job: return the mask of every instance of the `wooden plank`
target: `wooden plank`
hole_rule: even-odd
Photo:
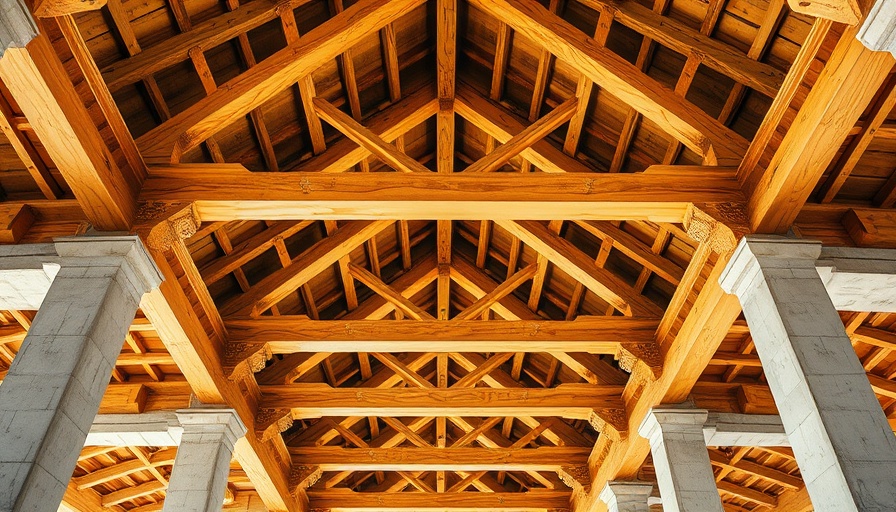
[[[575,113],[577,105],[577,98],[572,98],[559,105],[549,113],[505,142],[502,146],[468,167],[464,172],[493,172],[498,170],[523,151],[545,137],[571,118]]]
[[[570,242],[550,232],[546,226],[534,221],[495,221],[503,228],[523,241],[537,252],[546,256],[549,260],[621,312],[628,316],[662,316],[662,310],[607,270],[597,266],[591,258],[583,253]]]
[[[773,98],[781,87],[785,74],[771,66],[751,59],[732,47],[691,28],[671,17],[661,15],[635,1],[609,2],[602,0],[584,0],[583,4],[597,10],[608,7],[613,11],[615,21],[634,30],[650,39],[683,55],[689,55],[695,52],[700,54],[703,64],[769,97]]]
[[[498,470],[517,471],[533,470],[538,471],[556,471],[563,465],[585,464],[590,450],[586,447],[495,448],[382,448],[378,449],[327,447],[289,447],[290,455],[302,463],[318,466],[324,471],[366,471],[375,470],[394,471],[437,470],[460,471]]]
[[[46,36],[42,35],[32,40],[25,48],[10,48],[0,62],[0,76],[27,118],[89,219],[97,228],[107,230],[129,230],[136,213],[136,195],[139,184],[135,176],[128,176],[115,164],[115,160],[70,81],[67,73]]]
[[[609,93],[635,108],[669,134],[702,156],[708,165],[737,163],[746,151],[747,141],[720,123],[644,74],[633,65],[598,44],[580,31],[533,0],[473,0],[472,4],[506,22],[516,30],[532,40],[539,42],[560,59],[570,63]]]
[[[352,140],[369,151],[395,170],[406,172],[429,172],[427,168],[409,156],[397,149],[394,145],[390,144],[322,98],[314,98],[313,103],[318,115]]]
[[[260,281],[247,292],[228,301],[220,310],[222,315],[250,315],[257,316],[306,283],[325,269],[334,264],[342,257],[348,254],[356,247],[392,225],[392,221],[360,221],[355,223],[348,223],[343,226],[332,236],[325,238],[294,260],[292,265],[276,271]]]
[[[428,493],[376,493],[368,492],[358,493],[347,491],[333,490],[329,491],[313,491],[309,493],[312,509],[337,510],[343,512],[396,510],[410,510],[427,512],[448,510],[457,512],[468,511],[474,512],[483,510],[525,512],[543,512],[547,510],[560,510],[566,508],[569,503],[570,493],[566,491],[535,491],[515,493],[482,492]]]
[[[551,389],[535,388],[497,389],[492,388],[442,389],[407,388],[359,390],[354,388],[331,388],[327,386],[294,384],[279,386],[260,386],[262,397],[258,407],[269,409],[291,409],[293,418],[304,419],[330,416],[457,417],[555,417],[589,420],[596,414],[609,410],[619,411],[622,407],[622,386],[566,384]]]
[[[704,169],[699,172],[618,174],[594,173],[584,175],[573,173],[556,174],[534,173],[523,175],[483,175],[420,173],[353,173],[330,175],[296,172],[277,174],[248,172],[240,166],[202,165],[153,168],[140,196],[140,201],[193,202],[203,221],[248,219],[289,220],[329,219],[334,220],[379,219],[493,219],[650,220],[654,222],[681,223],[689,214],[692,203],[712,205],[724,202],[725,209],[743,201],[740,186],[729,168],[713,171]]]
[[[279,51],[248,71],[222,85],[218,90],[139,138],[137,142],[145,157],[177,162],[183,154],[213,135],[219,130],[261,105],[294,83],[296,77],[306,76],[322,64],[331,60],[366,37],[372,35],[418,6],[423,4],[423,0],[362,0],[309,32],[296,44]]]

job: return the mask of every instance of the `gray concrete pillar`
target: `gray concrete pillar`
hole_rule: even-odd
[[[639,428],[639,434],[649,440],[659,489],[665,512],[723,512],[721,501],[717,488],[703,432],[703,426],[708,417],[707,410],[662,408],[653,408],[647,415]]]
[[[600,493],[599,497],[607,506],[609,512],[649,512],[649,505],[648,500],[652,492],[653,485],[643,482],[612,481],[607,483]]]
[[[233,409],[205,407],[177,411],[177,415],[183,429],[181,440],[164,502],[163,512],[221,512],[233,449],[237,440],[245,435],[247,429]]]
[[[821,243],[764,236],[751,236],[742,240],[720,281],[723,289],[739,297],[755,346],[814,507],[818,512],[879,511],[893,510],[896,499],[896,440],[815,266],[821,247]]]
[[[61,501],[111,376],[112,370],[143,294],[161,284],[160,274],[137,237],[72,237],[58,240],[55,245],[61,266],[0,389],[0,511],[26,512],[56,510]]]

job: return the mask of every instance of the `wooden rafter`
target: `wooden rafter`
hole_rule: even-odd
[[[742,157],[747,147],[747,141],[723,125],[644,75],[632,65],[617,55],[602,47],[563,20],[532,0],[504,0],[492,1],[474,0],[472,4],[506,21],[516,30],[533,40],[538,41],[561,59],[572,62],[595,82],[610,93],[634,107],[682,143],[704,157],[704,161],[710,165],[734,163]]]
[[[348,47],[365,37],[375,33],[410,10],[422,4],[423,0],[362,0],[305,35],[296,45],[287,47],[229,82],[215,92],[138,139],[138,145],[147,159],[177,162],[185,152],[206,140],[223,127],[249,112],[291,85],[296,77],[305,76],[325,62],[333,59]]]

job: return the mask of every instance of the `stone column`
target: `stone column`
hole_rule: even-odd
[[[896,440],[815,266],[821,247],[821,243],[764,236],[752,236],[742,240],[720,281],[723,289],[739,297],[763,368],[815,510],[820,512],[875,511],[892,510],[896,499]]]
[[[56,240],[55,247],[61,266],[0,389],[0,512],[56,510],[61,501],[94,418],[111,377],[111,373],[142,295],[161,284],[160,274],[137,237],[75,237]]]
[[[717,488],[703,432],[703,426],[708,416],[707,410],[663,408],[653,408],[647,415],[639,428],[639,434],[649,440],[659,488],[665,512],[723,512],[721,501]]]
[[[642,482],[612,481],[607,483],[598,497],[607,505],[609,512],[649,512],[649,505],[648,500],[652,492],[653,485]]]
[[[207,512],[220,511],[222,508],[234,445],[238,439],[245,435],[247,429],[233,409],[204,407],[177,411],[177,415],[183,429],[181,440],[177,453],[163,508],[163,512]]]

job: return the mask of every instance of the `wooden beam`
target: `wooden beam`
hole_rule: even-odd
[[[874,95],[880,88],[896,61],[890,53],[869,51],[856,37],[857,27],[850,27],[845,30],[781,142],[765,170],[760,167],[742,169],[750,196],[749,221],[753,232],[773,233],[786,233],[841,145]],[[790,105],[781,105],[785,110]]]
[[[405,97],[396,103],[372,115],[364,120],[365,127],[388,143],[392,143],[409,130],[417,126],[438,112],[438,103],[432,88],[424,87]],[[322,154],[301,163],[301,170],[308,172],[321,172],[326,173],[345,172],[361,162],[372,154],[366,148],[357,144],[351,139],[346,138],[337,140]]]
[[[695,30],[671,17],[662,15],[634,1],[610,2],[602,0],[583,0],[583,4],[599,11],[608,6],[613,12],[615,21],[641,34],[650,39],[683,55],[690,55],[696,51],[701,56],[703,64],[768,97],[773,98],[781,87],[785,74],[772,66],[757,61],[746,56],[739,50]]]
[[[307,33],[298,43],[287,47],[222,86],[212,94],[198,102],[138,139],[138,145],[147,159],[177,162],[183,154],[213,135],[219,130],[261,105],[293,84],[297,77],[308,75],[315,69],[334,58],[366,37],[374,34],[406,13],[424,3],[423,0],[362,0]]]
[[[577,29],[533,0],[472,0],[472,4],[498,18],[504,20],[517,31],[540,43],[561,60],[565,60],[576,67],[609,93],[635,108],[680,142],[704,157],[704,163],[727,165],[738,162],[746,151],[747,141],[670,90],[666,88],[611,51],[604,48]]]
[[[385,283],[375,275],[366,269],[350,263],[349,268],[352,277],[364,284],[373,291],[394,305],[406,315],[416,320],[435,320],[431,315],[402,295],[401,293]]]
[[[340,353],[363,352],[470,352],[477,353],[510,351],[519,352],[581,352],[597,354],[615,354],[620,344],[652,344],[658,325],[657,319],[640,319],[614,316],[600,317],[580,317],[574,321],[503,321],[499,322],[463,321],[392,321],[370,320],[366,321],[328,320],[315,321],[302,317],[281,316],[252,319],[226,319],[225,324],[230,344],[254,344],[260,350],[265,344],[273,354],[328,352]]]
[[[464,172],[493,172],[498,170],[523,151],[545,137],[571,118],[575,113],[577,102],[575,97],[561,104],[549,113],[507,141],[499,148],[468,167]]]
[[[503,106],[483,96],[471,86],[461,83],[457,89],[456,107],[457,113],[503,144],[526,129],[528,125],[527,120],[520,118]],[[535,143],[521,152],[522,157],[533,164],[544,172],[558,173],[569,172],[594,172],[591,167],[559,150],[547,141],[542,140]]]
[[[220,308],[222,315],[259,315],[306,283],[325,269],[334,264],[342,257],[348,254],[356,247],[392,225],[391,221],[361,221],[354,223],[348,223],[340,228],[334,235],[323,239],[293,261],[291,265],[274,272],[260,281],[247,292],[232,299]]]
[[[329,491],[310,491],[311,508],[344,512],[377,512],[397,510],[432,511],[475,512],[485,510],[523,512],[541,512],[565,509],[569,504],[570,493],[565,491],[535,491],[515,493],[478,492],[432,493],[359,493],[337,490]]]
[[[335,127],[352,140],[369,151],[395,170],[405,172],[430,172],[427,168],[406,154],[398,150],[394,145],[390,144],[322,98],[314,98],[313,103],[316,110],[320,117]]]
[[[570,242],[553,233],[544,225],[534,221],[495,221],[503,228],[546,257],[565,272],[569,274],[626,316],[662,316],[662,309],[639,294],[609,271],[596,265],[591,257],[584,254]]]
[[[376,470],[389,471],[441,470],[454,471],[495,471],[499,470],[514,471],[556,471],[563,465],[578,465],[586,463],[589,452],[589,447],[494,448],[382,448],[378,449],[364,448],[325,447],[289,447],[290,455],[303,464],[319,466],[324,471],[372,471]]]
[[[437,172],[448,174],[453,172],[455,156],[455,120],[454,105],[456,81],[456,48],[457,0],[438,0],[436,8],[437,12],[437,34],[436,49],[437,71],[437,82],[439,105],[439,111],[437,119]]]
[[[290,410],[294,419],[318,418],[328,416],[457,417],[560,417],[574,419],[591,420],[596,414],[600,419],[622,411],[622,386],[599,386],[580,384],[564,384],[552,389],[532,388],[498,389],[477,387],[468,389],[418,388],[373,389],[361,391],[353,388],[331,388],[327,386],[294,384],[278,386],[260,386],[261,393],[260,408],[275,410]]]
[[[136,176],[128,176],[116,165],[116,161],[71,82],[66,71],[45,34],[34,38],[25,48],[9,48],[0,61],[0,76],[69,186],[89,219],[97,228],[107,230],[129,230],[137,209],[135,200],[140,183]]]
[[[227,221],[241,219],[296,220],[324,219],[337,220],[377,219],[490,219],[649,220],[655,222],[681,223],[690,215],[693,203],[711,208],[715,203],[728,209],[744,201],[739,184],[730,169],[702,169],[698,172],[617,174],[591,173],[584,175],[574,173],[554,174],[532,173],[524,175],[483,175],[420,173],[405,174],[385,173],[353,173],[330,175],[315,173],[251,173],[239,166],[200,165],[153,168],[140,196],[140,201],[193,202],[203,221]]]
[[[891,75],[889,79],[884,85],[881,94],[872,106],[867,120],[861,125],[860,132],[856,134],[840,156],[817,194],[820,202],[827,203],[832,202],[855,167],[896,104],[896,75]]]

